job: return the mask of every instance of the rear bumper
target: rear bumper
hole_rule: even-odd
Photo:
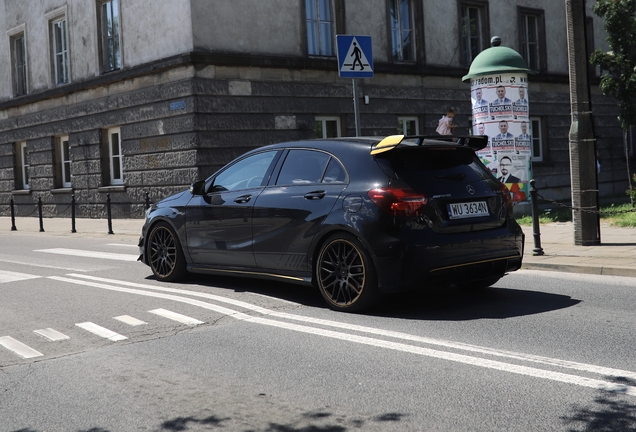
[[[426,245],[402,244],[401,248],[393,248],[400,251],[393,256],[377,259],[376,266],[380,288],[384,292],[394,292],[417,287],[421,285],[444,285],[453,283],[475,281],[499,276],[520,269],[522,264],[524,243],[524,235],[522,231],[512,233],[506,228],[491,231],[488,236],[484,236],[484,232],[458,236],[429,236]]]

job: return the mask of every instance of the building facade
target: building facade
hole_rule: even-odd
[[[371,35],[375,77],[358,80],[360,99],[360,126],[362,135],[434,134],[438,120],[450,105],[456,109],[457,134],[472,133],[470,85],[462,82],[474,57],[490,45],[490,36],[500,36],[504,45],[519,51],[535,74],[529,77],[534,176],[544,196],[561,200],[570,197],[569,145],[570,109],[565,11],[563,3],[547,1],[459,0],[263,0],[154,0],[151,5],[145,0],[1,0],[0,7],[1,44],[0,81],[0,215],[8,216],[12,198],[18,215],[34,214],[35,202],[41,199],[45,216],[68,216],[71,199],[75,197],[77,217],[103,217],[107,196],[114,205],[113,217],[142,217],[146,199],[156,201],[206,177],[233,158],[254,147],[282,141],[318,137],[355,135],[351,79],[339,78],[336,55],[336,34]],[[590,67],[593,116],[601,167],[598,184],[601,196],[622,195],[627,188],[626,161],[616,102],[599,93],[597,71]],[[588,48],[607,49],[601,22],[591,11],[592,0],[587,1]]]

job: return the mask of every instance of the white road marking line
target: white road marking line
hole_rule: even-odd
[[[166,295],[140,290],[123,288],[59,277],[49,277],[52,279],[117,291],[153,297],[165,298],[190,304],[214,310],[218,308],[233,312],[230,317],[255,323],[357,343],[421,355],[486,368],[586,387],[618,392],[632,396],[636,396],[636,387],[599,380],[540,369],[460,354],[404,344],[390,341],[295,324],[272,320],[267,318],[251,317],[245,314],[195,300],[172,295]],[[588,366],[595,371],[604,370],[618,372],[619,376],[634,375],[633,372],[623,371],[591,365],[577,364],[584,366]],[[271,313],[272,316],[291,317],[298,320],[305,320],[305,318],[286,314]],[[548,359],[561,366],[570,363],[556,359]],[[446,346],[453,342],[430,340],[434,342],[441,342]],[[497,350],[482,348],[489,353],[497,352]],[[469,345],[455,344],[459,347],[472,347]],[[203,293],[188,292],[192,295],[203,295]],[[127,284],[123,281],[116,281],[120,284]],[[528,361],[532,361],[532,356],[528,356]],[[505,357],[505,353],[501,351],[500,355]],[[149,285],[150,289],[158,289]],[[375,330],[384,333],[379,329],[370,329]],[[267,309],[254,307],[263,310]]]
[[[138,245],[134,244],[130,244],[114,243],[105,244],[108,246],[114,246],[129,247],[138,249],[139,247]]]
[[[636,396],[636,387],[583,377],[507,363],[443,351],[436,350],[383,340],[332,331],[328,330],[271,320],[266,318],[253,317],[248,321],[305,333],[324,336],[331,338],[410,353],[471,365],[528,376],[602,390],[618,392],[632,396]]]
[[[274,297],[258,293],[251,292],[247,294],[249,294],[255,296],[261,297],[279,302],[291,305],[299,306],[299,304],[295,302],[290,301]]]
[[[36,357],[43,356],[43,354],[9,336],[0,337],[0,344],[9,350],[26,359]]]
[[[204,324],[204,322],[187,316],[163,309],[159,308],[160,309],[150,310],[149,312],[181,323],[187,325],[194,326]]]
[[[58,331],[51,328],[45,328],[47,329],[34,330],[35,333],[40,335],[52,341],[57,341],[70,339],[70,337]]]
[[[80,274],[67,275],[85,279],[168,292],[205,298],[234,305],[263,314],[279,318],[353,331],[398,339],[465,351],[543,364],[594,373],[603,375],[636,379],[636,372],[622,370],[587,364],[552,358],[508,351],[443,340],[424,337],[393,331],[315,318],[300,316],[282,312],[277,312],[241,301],[211,294],[179,289],[158,287],[152,285],[121,281]]]
[[[120,321],[133,326],[135,326],[147,324],[147,323],[143,321],[133,317],[127,315],[123,315],[121,316],[115,317],[113,318]]]
[[[43,277],[41,276],[21,273],[8,271],[0,270],[0,283],[14,282],[17,281],[33,279]]]
[[[37,264],[28,262],[24,262],[12,260],[0,259],[0,262],[3,262],[13,264],[17,264],[27,266],[46,268],[50,268],[55,269],[69,271],[78,271],[80,272],[91,271],[86,269],[73,268],[57,266]]]
[[[69,276],[99,282],[122,285],[129,287],[147,289],[164,292],[182,294],[214,300],[225,303],[230,304],[250,310],[263,314],[272,314],[271,310],[254,305],[249,303],[212,294],[185,290],[172,288],[162,287],[146,284],[103,278],[89,275],[77,274],[68,274],[65,276]],[[226,312],[221,313],[229,314],[231,310],[223,308]]]
[[[50,249],[34,250],[34,252],[40,252],[56,254],[75,256],[84,257],[106,259],[110,260],[129,261],[137,261],[138,255],[120,254],[104,252],[91,251],[71,249],[59,248]]]
[[[94,282],[83,281],[69,278],[54,276],[50,276],[49,279],[86,286],[90,286],[115,291],[136,294],[150,297],[166,299],[184,303],[196,306],[217,312],[221,314],[230,316],[237,319],[245,319],[249,318],[249,315],[239,312],[220,306],[188,298],[173,295],[157,293],[134,289],[118,287],[111,285],[107,285]]]
[[[96,335],[113,341],[119,341],[129,339],[122,335],[100,326],[94,323],[90,322],[85,322],[83,323],[76,323],[75,325]]]

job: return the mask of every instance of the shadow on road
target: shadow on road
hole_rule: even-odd
[[[179,432],[184,431],[207,430],[224,430],[242,432],[345,432],[351,430],[366,430],[381,431],[390,427],[391,430],[399,430],[398,423],[407,415],[400,413],[391,412],[377,415],[365,420],[358,417],[350,419],[339,416],[335,417],[332,413],[322,411],[301,413],[298,419],[285,423],[268,422],[263,421],[264,426],[257,426],[237,427],[237,423],[246,423],[240,419],[233,419],[229,417],[220,417],[216,415],[179,417],[162,422],[155,431]],[[110,430],[99,427],[78,430],[75,432],[110,432]],[[44,432],[34,429],[27,428],[13,431],[11,432]],[[134,420],[130,423],[134,428]]]
[[[583,407],[577,406],[572,409],[572,413],[562,419],[566,425],[570,425],[574,424],[577,425],[568,431],[575,432],[636,432],[636,405],[633,401],[633,397],[623,395],[621,392],[614,392],[600,391],[598,395],[595,399],[593,405]],[[611,381],[629,386],[636,386],[636,381],[624,378],[607,379]]]
[[[485,289],[471,290],[453,286],[432,288],[393,295],[387,298],[380,308],[375,309],[372,314],[380,316],[413,319],[452,321],[462,321],[480,319],[501,319],[543,313],[573,306],[581,302],[568,296],[536,291],[521,290],[504,287],[493,287]]]
[[[454,287],[429,287],[418,290],[388,295],[376,309],[365,312],[370,315],[410,319],[460,321],[480,319],[501,319],[543,313],[573,306],[581,302],[568,296],[536,291],[521,290],[504,287],[501,281],[497,287],[473,290]],[[326,308],[327,305],[316,288],[276,281],[267,281],[256,279],[229,277],[192,275],[184,285],[193,285],[218,287],[238,292],[249,292],[289,301],[311,307]]]

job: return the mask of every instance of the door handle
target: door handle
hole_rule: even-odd
[[[313,191],[304,195],[305,199],[312,200],[316,200],[324,198],[324,197],[326,194],[326,192],[324,191]]]
[[[242,195],[244,196],[240,196],[235,199],[234,202],[239,204],[246,203],[250,201],[252,196],[250,195]]]

